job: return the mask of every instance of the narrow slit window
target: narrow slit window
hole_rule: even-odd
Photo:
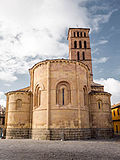
[[[79,62],[80,59],[80,55],[78,51],[77,53],[77,59]]]
[[[62,103],[64,106],[64,87],[62,90]]]
[[[81,35],[82,38],[82,32],[80,33]]]
[[[86,49],[87,48],[87,44],[85,40],[84,42],[84,48]]]
[[[79,32],[77,32],[77,37],[79,37]]]
[[[85,60],[85,52],[82,53],[83,60]]]
[[[86,37],[86,32],[84,32],[84,37]]]
[[[74,38],[76,35],[74,31],[74,33]]]
[[[41,91],[39,89],[38,96],[38,106],[42,105],[41,104]]]
[[[77,41],[74,41],[74,48],[77,48]]]
[[[98,107],[100,110],[101,107],[100,100],[98,103]]]

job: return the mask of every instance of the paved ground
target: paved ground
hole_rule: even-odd
[[[87,160],[96,160],[94,159],[101,160],[120,160],[120,140],[98,141],[94,140],[82,141],[84,140],[78,141],[50,141],[30,140],[6,140],[2,139],[1,141],[0,139],[0,160],[49,160],[76,160],[80,160],[78,159]]]

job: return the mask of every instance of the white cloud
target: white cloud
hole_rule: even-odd
[[[4,106],[5,108],[6,102],[4,98],[5,98],[4,93],[5,92],[0,92],[0,105]]]
[[[0,105],[6,107],[6,100],[4,99],[0,99]]]
[[[35,64],[34,63],[39,61],[44,58],[64,57],[64,55],[68,56],[68,44],[66,34],[69,27],[90,27],[94,30],[98,31],[100,23],[104,23],[108,21],[113,12],[108,12],[107,14],[95,16],[92,16],[88,9],[86,8],[85,3],[89,0],[59,0],[61,1],[55,0],[28,0],[30,1],[24,0],[0,0],[0,60],[0,79],[2,80],[9,81],[13,82],[13,81],[17,80],[16,74],[23,74],[27,72],[29,67]],[[31,57],[32,60],[27,61],[27,57]],[[62,39],[66,40],[63,44]]]
[[[98,45],[102,45],[108,43],[108,40],[99,40]]]
[[[4,86],[10,87],[11,85],[12,84],[6,83],[4,83]]]
[[[116,9],[115,9],[111,11],[106,12],[108,13],[106,14],[93,14],[92,19],[93,17],[92,22],[94,25],[93,26],[93,30],[98,31],[99,29],[100,24],[107,23],[109,20],[112,14],[118,10]]]
[[[0,97],[4,95],[4,93],[2,92],[0,92]]]
[[[12,74],[14,73],[12,73],[1,71],[0,74],[0,80],[2,80],[12,82],[18,79],[17,78],[17,77]]]
[[[112,99],[111,97],[112,102],[111,100],[112,104],[120,103],[120,81],[113,78],[110,78],[106,79],[102,78],[98,80],[93,80],[97,83],[105,85],[104,86],[105,91],[106,91],[112,94]]]
[[[105,39],[102,39],[97,42],[91,44],[92,50],[92,54],[94,54],[99,55],[100,53],[99,47],[100,45],[104,45],[109,42],[109,41]]]
[[[96,64],[106,63],[108,61],[109,57],[103,57],[99,58],[95,58],[93,59],[93,63]]]

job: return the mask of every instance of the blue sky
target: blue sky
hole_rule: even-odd
[[[4,93],[9,91],[18,89],[23,88],[29,85],[30,80],[29,73],[28,69],[41,60],[45,59],[58,58],[68,58],[68,48],[67,33],[69,27],[90,27],[91,31],[90,34],[92,55],[93,61],[93,71],[94,77],[94,81],[105,85],[105,91],[112,93],[112,104],[117,103],[120,101],[120,35],[120,1],[118,0],[52,0],[51,1],[47,0],[0,0],[0,104],[5,106],[5,98]]]

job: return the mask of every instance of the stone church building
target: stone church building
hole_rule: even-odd
[[[112,136],[112,127],[111,108],[111,104],[110,100],[111,94],[104,91],[104,86],[97,84],[93,82],[92,65],[90,42],[89,34],[90,28],[69,28],[68,34],[69,46],[69,59],[59,59],[45,60],[40,62],[36,64],[29,70],[30,74],[30,86],[26,88],[6,93],[7,98],[6,109],[6,139],[19,138],[30,138],[34,139],[55,140],[65,139],[66,140],[76,140],[90,138],[104,138]]]

